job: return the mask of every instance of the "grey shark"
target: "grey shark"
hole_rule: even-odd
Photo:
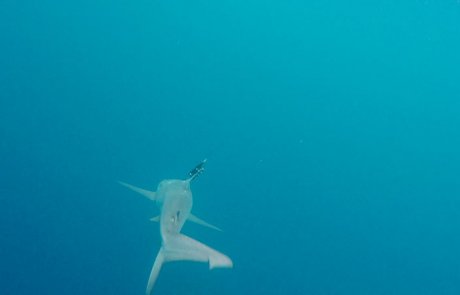
[[[162,266],[166,262],[184,260],[210,263],[208,268],[232,268],[233,264],[230,258],[223,254],[181,233],[182,228],[187,220],[218,230],[220,229],[202,220],[191,213],[193,202],[192,193],[190,188],[190,184],[197,176],[203,172],[206,159],[190,171],[188,178],[184,180],[174,179],[161,181],[158,186],[156,192],[147,190],[122,182],[120,184],[144,196],[150,200],[156,202],[160,209],[160,215],[150,220],[159,222],[162,245],[157,255],[150,274],[146,290],[147,295],[151,294],[154,285]]]

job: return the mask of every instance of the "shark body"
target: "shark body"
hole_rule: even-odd
[[[154,285],[162,266],[164,262],[184,260],[202,262],[209,262],[209,269],[218,268],[231,268],[233,264],[230,258],[204,244],[181,233],[181,230],[187,220],[218,230],[218,228],[202,220],[191,213],[193,202],[192,193],[190,187],[190,183],[197,175],[203,171],[202,166],[205,160],[191,171],[188,179],[184,180],[175,179],[169,180],[163,180],[159,184],[156,192],[147,190],[122,182],[119,183],[155,202],[156,202],[160,209],[160,215],[151,219],[153,221],[158,221],[160,225],[160,231],[162,242],[161,247],[157,255],[150,274],[146,290],[147,295],[151,294]],[[196,170],[198,166],[200,169]]]

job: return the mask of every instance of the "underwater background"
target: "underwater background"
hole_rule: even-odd
[[[161,243],[157,224],[148,220],[159,213],[155,205],[116,183],[120,180],[153,190],[162,179],[183,178],[201,159],[208,158],[206,170],[192,185],[195,215],[223,229],[221,233],[188,223],[182,232],[232,257],[234,268],[209,270],[207,264],[180,262],[165,264],[152,294],[317,294],[460,294],[460,2],[456,0],[352,1],[322,0],[246,1],[160,0],[112,1],[0,0],[0,294],[144,294],[150,269]]]

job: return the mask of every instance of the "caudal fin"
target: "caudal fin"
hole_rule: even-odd
[[[151,271],[148,282],[146,290],[146,295],[150,295],[152,291],[154,285],[158,276],[164,261],[163,247],[161,247],[158,253]]]
[[[169,236],[163,241],[163,245],[158,253],[150,274],[146,292],[147,295],[151,293],[156,280],[164,262],[184,260],[200,262],[209,262],[209,269],[218,268],[229,268],[233,267],[233,263],[229,257],[209,247],[204,244],[182,234],[175,234],[170,236]]]
[[[223,268],[231,268],[233,264],[230,258],[200,242],[182,234],[176,234],[167,237],[164,241],[163,252],[165,261],[171,261],[184,260],[200,262],[209,262],[209,267],[210,269],[218,267]]]

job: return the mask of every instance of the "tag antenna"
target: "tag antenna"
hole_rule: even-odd
[[[202,161],[197,165],[188,173],[189,179],[189,180],[193,180],[205,170],[204,166],[207,161],[207,159],[205,159]]]

